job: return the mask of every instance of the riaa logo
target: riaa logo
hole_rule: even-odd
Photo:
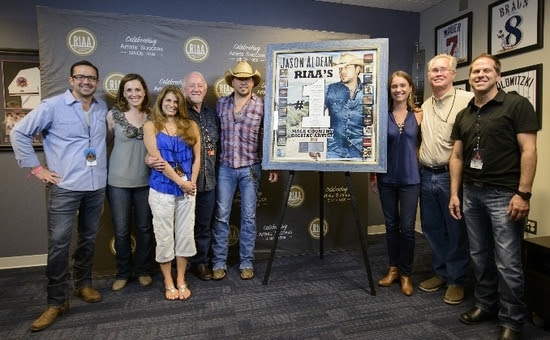
[[[185,42],[184,47],[184,52],[188,59],[194,62],[198,63],[202,62],[208,58],[209,54],[209,47],[206,41],[199,37],[191,37]]]
[[[220,78],[215,82],[214,87],[214,91],[217,98],[220,98],[228,95],[232,93],[234,89],[225,82],[225,78]]]
[[[239,242],[239,236],[240,230],[234,225],[230,225],[229,227],[230,231],[228,241],[228,245],[229,247],[237,245]]]
[[[114,99],[116,99],[117,94],[118,90],[121,80],[124,76],[124,74],[118,73],[111,73],[106,76],[106,77],[103,84],[104,92],[110,97]]]
[[[320,220],[319,218],[315,218],[315,219],[311,221],[308,227],[308,231],[311,237],[315,239],[319,239],[320,237]],[[324,220],[323,227],[323,236],[325,237],[328,233],[329,228],[326,220]]]
[[[292,185],[290,189],[289,197],[288,200],[287,205],[291,207],[298,207],[302,205],[304,201],[305,197],[305,193],[302,187],[297,185]]]
[[[96,50],[97,46],[97,40],[95,36],[92,32],[87,29],[83,28],[76,28],[69,33],[67,37],[67,45],[70,51],[77,55],[84,56],[90,55]]]

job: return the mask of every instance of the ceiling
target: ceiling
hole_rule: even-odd
[[[443,1],[444,0],[313,0],[316,1],[321,1],[326,2],[339,3],[345,5],[353,5],[360,6],[381,8],[385,9],[405,11],[418,12],[422,12],[427,9]]]

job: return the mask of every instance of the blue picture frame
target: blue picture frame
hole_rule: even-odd
[[[263,169],[333,172],[387,172],[387,131],[388,93],[387,89],[389,44],[388,38],[272,44],[267,46],[265,110],[262,165]],[[334,156],[332,151],[328,152],[328,141],[335,136],[336,114],[328,112],[325,102],[325,95],[329,85],[340,82],[339,69],[349,64],[350,57],[354,60],[352,67],[356,70],[360,70],[358,84],[349,99],[361,104],[355,106],[353,115],[355,122],[360,117],[361,124],[354,124],[353,156]],[[333,138],[331,145],[337,140]]]

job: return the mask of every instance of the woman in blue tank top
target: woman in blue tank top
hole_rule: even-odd
[[[149,182],[149,203],[153,216],[153,227],[157,244],[156,249],[156,260],[159,264],[164,278],[166,300],[186,300],[191,297],[191,293],[187,286],[185,279],[185,273],[187,265],[187,258],[196,254],[196,250],[194,238],[194,218],[196,186],[200,163],[200,133],[198,125],[189,118],[186,108],[186,103],[180,89],[172,84],[163,88],[159,94],[152,112],[152,121],[147,122],[144,126],[144,142],[149,156],[164,161],[165,165],[162,171],[152,168]],[[172,276],[172,260],[176,259],[177,282],[175,286]]]
[[[389,107],[387,149],[387,156],[388,162],[387,173],[380,173],[375,176],[371,175],[371,188],[379,194],[386,225],[386,237],[390,267],[387,275],[378,282],[379,286],[389,287],[395,281],[400,280],[402,293],[409,296],[414,292],[410,277],[414,255],[416,213],[420,189],[420,175],[417,154],[422,112],[415,104],[413,99],[414,89],[412,78],[405,71],[396,71],[391,76],[389,82]]]

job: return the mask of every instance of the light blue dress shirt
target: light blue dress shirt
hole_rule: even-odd
[[[64,93],[44,100],[34,109],[25,116],[12,130],[10,136],[16,159],[20,167],[37,167],[40,163],[32,144],[34,137],[40,132],[43,137],[43,145],[48,170],[57,173],[61,176],[59,187],[74,191],[92,191],[105,187],[107,175],[106,122],[107,104],[103,101],[95,97],[88,113],[90,118],[88,123],[81,102],[72,95],[72,91],[68,90]],[[89,166],[86,161],[86,150],[91,149],[95,151],[97,162],[97,166]]]

